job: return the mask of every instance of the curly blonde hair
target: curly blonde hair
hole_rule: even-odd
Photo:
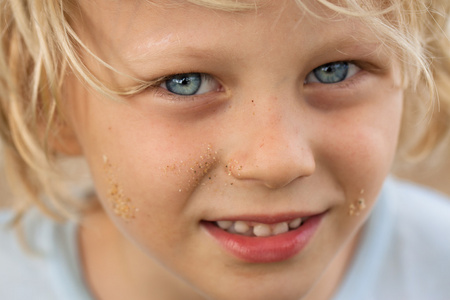
[[[60,177],[57,166],[59,154],[52,150],[51,143],[58,139],[59,105],[62,95],[62,86],[66,75],[70,72],[76,75],[82,81],[103,94],[117,96],[136,93],[150,83],[136,81],[136,86],[126,91],[120,91],[96,78],[82,61],[81,52],[87,52],[115,73],[113,68],[90,52],[77,35],[73,27],[76,23],[78,10],[76,0],[0,0],[0,134],[3,142],[6,170],[13,187],[20,195],[14,203],[19,216],[31,206],[36,206],[50,216],[67,216],[74,211],[74,202],[64,201],[55,184],[55,178]],[[313,14],[310,5],[321,5],[347,17],[361,19],[386,46],[394,50],[402,63],[406,95],[404,119],[400,139],[397,160],[426,157],[446,136],[449,128],[450,102],[450,43],[447,35],[449,28],[450,0],[343,0],[339,1],[319,0],[308,4],[297,0],[298,5],[305,11]],[[256,9],[265,1],[211,0],[188,0],[194,4],[231,12]],[[416,126],[426,115],[430,116],[426,126]]]

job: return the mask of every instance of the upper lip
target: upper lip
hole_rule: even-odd
[[[315,213],[303,212],[299,212],[295,213],[295,212],[277,214],[257,215],[246,214],[241,215],[225,216],[218,218],[206,220],[205,221],[215,222],[218,221],[242,221],[259,223],[270,224],[274,224],[278,223],[291,221],[298,218],[305,218],[310,217],[324,213],[324,212]]]

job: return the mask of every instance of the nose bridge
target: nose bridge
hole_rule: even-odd
[[[254,119],[254,124],[247,123],[252,137],[258,145],[258,149],[264,149],[267,151],[275,151],[281,147],[288,147],[290,142],[294,142],[293,140],[289,141],[289,136],[295,136],[300,124],[294,124],[291,113],[285,108],[290,104],[286,101],[285,103],[276,96],[271,96],[266,99],[257,98],[253,103],[253,111],[252,115]]]
[[[308,176],[314,172],[315,164],[313,155],[305,128],[307,119],[303,116],[304,112],[300,103],[300,99],[295,99],[295,95],[278,94],[277,96],[264,96],[269,94],[254,95],[250,100],[251,109],[242,109],[247,116],[242,117],[241,129],[238,133],[239,137],[230,156],[230,173],[239,180],[249,179],[258,181],[270,188],[277,188],[285,186],[297,178]]]

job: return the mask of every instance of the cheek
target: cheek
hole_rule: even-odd
[[[178,198],[200,184],[216,162],[216,153],[208,141],[208,136],[200,135],[188,131],[185,126],[175,126],[152,115],[145,116],[135,108],[126,104],[122,105],[99,101],[93,101],[84,109],[78,109],[81,117],[86,118],[85,122],[79,122],[79,138],[82,142],[84,153],[89,162],[96,185],[104,202],[109,198],[116,198],[112,202],[116,202],[124,198],[136,201],[140,199],[157,198],[162,201]],[[102,114],[94,113],[101,110]]]
[[[351,178],[358,187],[358,181],[365,182],[369,179],[383,178],[389,170],[395,152],[397,137],[396,128],[375,128],[362,124],[354,124],[350,129],[345,127],[341,129],[341,134],[330,137],[331,145],[328,155],[329,160],[333,160],[327,165],[334,170],[332,172],[342,178]],[[338,131],[340,127],[336,127]]]
[[[370,207],[377,197],[383,183],[390,170],[395,155],[400,127],[402,111],[402,93],[400,91],[382,96],[378,95],[367,104],[349,111],[325,125],[329,130],[325,133],[328,145],[322,153],[323,164],[335,178],[345,192],[346,204],[342,208],[346,210],[348,214],[353,215],[357,214],[359,209],[367,211],[364,207]],[[364,199],[362,204],[360,199]]]
[[[380,103],[373,100],[372,105],[362,106],[322,120],[321,134],[324,138],[316,146],[316,152],[319,162],[318,168],[332,177],[332,182],[336,183],[342,193],[339,201],[332,211],[326,225],[330,230],[321,237],[325,245],[338,245],[355,236],[372,209],[384,181],[391,168],[392,161],[395,155],[402,111],[401,96],[397,95]]]
[[[94,176],[103,201],[118,216],[125,220],[132,218],[126,215],[128,207],[134,207],[135,211],[145,209],[142,213],[150,211],[165,211],[173,213],[180,212],[184,209],[188,196],[200,185],[207,185],[216,177],[209,172],[216,164],[216,154],[209,145],[200,150],[191,152],[162,152],[148,147],[145,154],[139,155],[137,150],[130,153],[128,148],[121,149],[121,144],[116,144],[109,147],[105,145],[105,151],[103,155],[103,162],[95,162],[91,164],[95,166]],[[139,215],[133,212],[133,217]]]
[[[102,159],[92,165],[98,196],[106,212],[123,234],[141,246],[145,252],[155,255],[163,250],[168,252],[177,250],[183,243],[183,237],[189,236],[193,229],[193,223],[182,215],[189,206],[188,191],[191,187],[190,181],[196,183],[199,179],[190,173],[190,168],[183,165],[170,165],[167,171],[167,163],[154,161],[146,162],[137,157],[120,159],[112,153],[105,155],[106,159]]]
[[[106,210],[118,226],[129,236],[140,244],[145,244],[145,249],[153,249],[158,240],[164,241],[166,247],[170,246],[177,247],[183,244],[180,239],[189,235],[196,223],[192,221],[198,212],[191,208],[194,204],[190,201],[191,195],[199,185],[210,187],[216,180],[216,176],[212,170],[218,165],[218,154],[211,144],[207,144],[208,136],[202,135],[203,139],[195,138],[188,134],[183,134],[182,129],[177,130],[161,125],[157,127],[152,127],[143,119],[142,123],[136,122],[123,122],[117,127],[107,121],[98,125],[102,134],[94,134],[90,139],[87,157],[91,158],[90,163],[99,198]]]
[[[402,106],[403,92],[398,89],[394,90],[392,89],[385,92],[373,92],[372,95],[368,94],[365,99],[361,99],[361,103],[353,108],[341,113],[337,112],[336,118],[329,118],[330,121],[325,120],[326,135],[330,142],[330,150],[328,155],[334,155],[334,162],[338,163],[341,162],[346,165],[344,169],[352,172],[357,176],[364,174],[376,172],[382,169],[389,169],[393,159],[396,150],[402,114]],[[331,161],[329,165],[334,165]]]

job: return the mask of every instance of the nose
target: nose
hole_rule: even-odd
[[[313,174],[316,166],[311,143],[308,136],[308,122],[299,107],[294,108],[286,103],[273,97],[265,101],[260,101],[254,106],[259,108],[249,117],[240,119],[245,121],[241,124],[241,128],[237,134],[233,148],[230,154],[227,166],[229,175],[240,181],[253,181],[272,189],[282,188],[299,178],[307,177]]]

